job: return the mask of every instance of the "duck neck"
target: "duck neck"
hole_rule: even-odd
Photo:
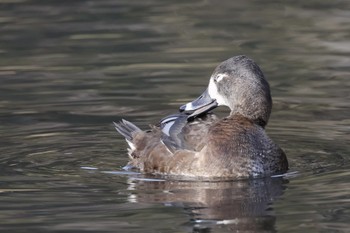
[[[265,128],[266,124],[267,126],[267,122],[265,122],[262,118],[258,118],[258,119],[253,120],[255,124],[256,124],[262,127],[263,128]]]
[[[240,112],[235,111],[231,111],[230,116],[233,117],[238,116],[246,118],[253,122],[257,125],[261,126],[263,129],[267,124],[267,122],[261,117],[257,117],[255,118],[250,115],[244,114],[243,114]]]

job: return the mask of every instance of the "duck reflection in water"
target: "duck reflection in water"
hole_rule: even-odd
[[[132,181],[130,187],[138,190],[135,194],[130,196],[130,201],[141,203],[159,202],[182,206],[189,212],[194,223],[194,231],[199,231],[225,225],[229,231],[249,231],[253,232],[270,231],[275,231],[275,223],[276,219],[271,210],[271,203],[283,193],[284,178],[271,178],[271,175],[285,173],[288,169],[288,162],[284,151],[268,137],[265,130],[271,112],[272,104],[269,85],[258,65],[251,59],[245,56],[235,56],[221,63],[214,71],[210,78],[207,90],[198,99],[180,107],[180,113],[163,118],[159,125],[151,127],[149,131],[143,131],[130,122],[123,120],[115,125],[118,132],[123,135],[129,145],[130,167],[135,167],[144,173],[166,175],[170,180],[160,182],[140,181]],[[209,111],[220,105],[227,106],[231,110],[229,115],[221,120]],[[170,181],[175,177],[196,180],[202,180],[201,182],[185,181]],[[220,182],[209,182],[205,180],[220,180]],[[257,179],[246,179],[253,177],[266,177]]]
[[[135,190],[134,194],[130,195],[129,202],[146,203],[162,203],[168,206],[184,208],[190,217],[190,225],[193,229],[193,232],[208,232],[209,229],[222,228],[229,232],[245,231],[254,232],[275,232],[275,226],[276,218],[271,204],[283,194],[287,180],[280,177],[274,178],[267,178],[236,181],[212,182],[170,181],[157,181],[129,180],[129,189]]]

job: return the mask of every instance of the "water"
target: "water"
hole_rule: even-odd
[[[178,1],[162,0],[138,1],[84,0],[68,1],[0,0],[0,154],[0,232],[234,232],[238,230],[254,232],[349,232],[350,223],[350,119],[350,58],[350,5],[348,1],[223,1]],[[125,142],[114,130],[112,122],[125,118],[146,129],[149,123],[156,123],[161,117],[174,112],[179,105],[192,99],[202,92],[214,67],[223,60],[237,54],[246,54],[258,62],[270,82],[274,103],[272,115],[266,131],[287,153],[291,168],[289,176],[245,181],[223,182],[196,182],[169,180],[163,177],[148,177],[141,174],[124,172],[122,168],[128,161]],[[227,114],[227,109],[217,109],[220,113]]]

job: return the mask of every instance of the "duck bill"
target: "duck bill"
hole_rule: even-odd
[[[192,119],[199,115],[204,114],[213,109],[217,107],[218,105],[216,101],[216,100],[211,98],[208,92],[208,89],[205,90],[203,94],[193,101],[186,104],[180,107],[180,112],[183,112],[189,115],[188,119]]]

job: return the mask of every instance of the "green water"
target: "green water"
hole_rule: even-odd
[[[75,1],[0,0],[0,232],[260,232],[348,232],[350,227],[350,97],[349,93],[350,83],[350,2],[343,0],[330,2],[318,1],[178,1],[163,0],[137,1],[107,0]],[[111,122],[126,118],[144,129],[164,116],[174,112],[181,105],[202,93],[215,66],[225,59],[238,54],[245,54],[256,60],[269,80],[274,103],[273,111],[267,129],[269,135],[285,150],[290,162],[290,177],[217,183],[153,180],[140,174],[124,172],[122,168],[128,161],[125,141],[114,130]],[[216,110],[221,114],[227,114],[226,108]]]

